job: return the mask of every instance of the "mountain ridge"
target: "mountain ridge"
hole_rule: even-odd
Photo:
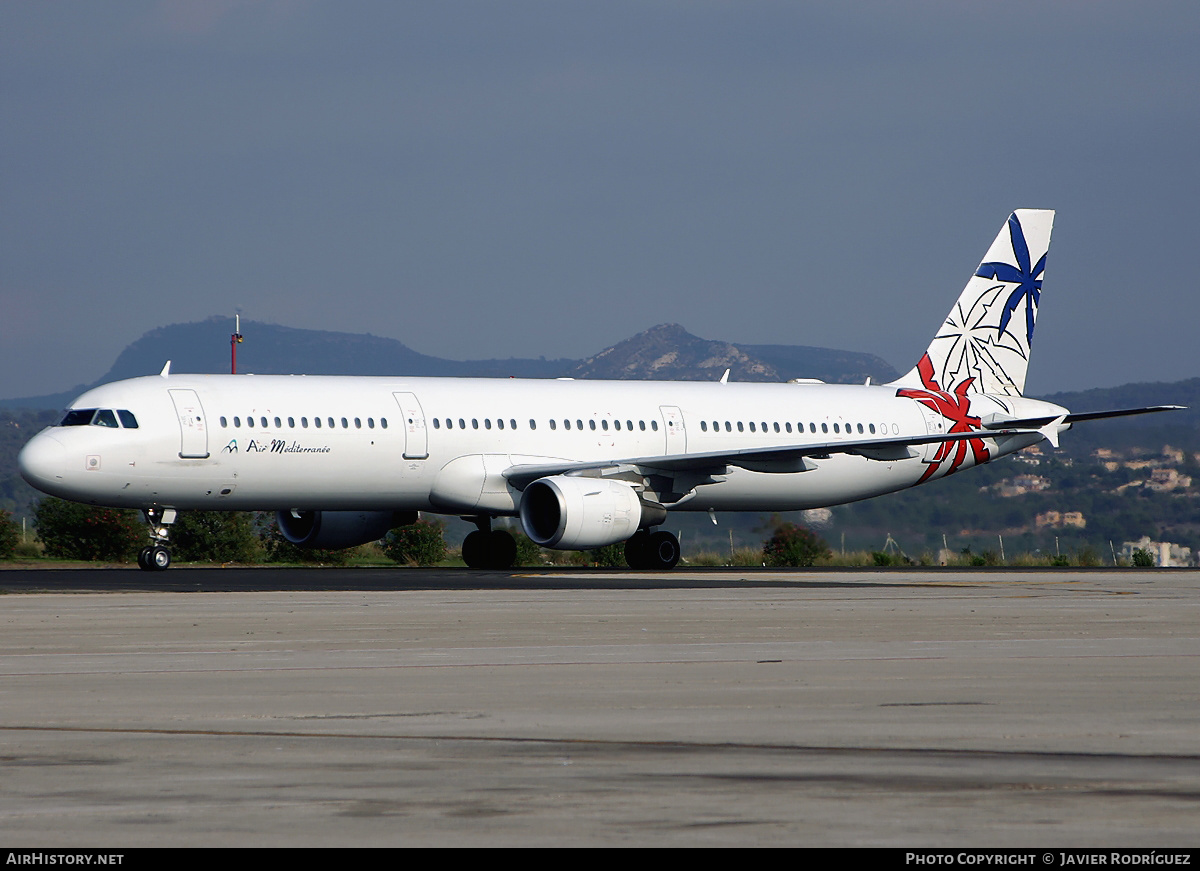
[[[425,355],[396,340],[365,334],[305,329],[245,320],[242,329],[247,341],[238,345],[238,372],[259,374],[364,375],[552,378],[557,377],[627,380],[718,380],[728,367],[732,381],[784,381],[797,377],[844,383],[893,380],[899,373],[884,360],[872,354],[804,346],[744,345],[695,337],[678,324],[659,324],[582,360],[513,357],[460,361]],[[221,373],[229,371],[228,317],[213,316],[202,321],[168,325],[152,329],[123,349],[107,373],[97,380],[59,393],[0,400],[2,408],[61,408],[85,390],[103,383],[157,373],[168,359],[173,373]]]

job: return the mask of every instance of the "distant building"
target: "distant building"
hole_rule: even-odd
[[[1173,448],[1168,445],[1164,445],[1162,452],[1164,459],[1175,464],[1182,463],[1184,459],[1184,450]]]
[[[1082,529],[1086,527],[1086,521],[1082,513],[1078,511],[1062,512],[1052,510],[1036,515],[1035,520],[1035,526],[1040,529],[1047,528],[1059,529],[1066,528],[1075,528]]]
[[[1157,491],[1168,491],[1178,489],[1186,489],[1190,487],[1192,480],[1190,476],[1182,475],[1174,468],[1159,468],[1153,470],[1150,479],[1146,485],[1149,489]]]
[[[1001,498],[1010,498],[1032,492],[1039,492],[1050,488],[1051,482],[1045,477],[1029,474],[1025,474],[1001,481],[992,486],[994,490]]]
[[[1184,567],[1194,565],[1194,559],[1190,548],[1169,542],[1159,542],[1151,541],[1149,536],[1142,536],[1139,540],[1124,542],[1119,555],[1128,563],[1132,562],[1134,550],[1145,550],[1151,554],[1157,567]]]
[[[810,526],[819,527],[826,527],[832,522],[833,514],[831,509],[827,508],[817,508],[815,509],[802,510],[801,514],[805,523]]]
[[[1033,445],[1022,450],[1012,455],[1013,461],[1035,466],[1039,465],[1044,455],[1040,445]]]

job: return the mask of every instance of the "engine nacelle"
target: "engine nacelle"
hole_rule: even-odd
[[[301,547],[327,549],[342,549],[356,546],[380,539],[395,527],[415,523],[417,518],[417,512],[367,511],[336,511],[304,510],[300,511],[278,511],[276,515],[277,523],[284,538],[291,543]]]
[[[581,550],[609,545],[629,539],[639,528],[660,523],[666,518],[666,510],[661,506],[643,502],[635,488],[621,481],[571,476],[553,476],[536,480],[525,488],[520,505],[520,518],[526,534],[539,546],[562,549]]]

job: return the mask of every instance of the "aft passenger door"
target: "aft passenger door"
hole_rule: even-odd
[[[402,412],[405,429],[405,449],[403,455],[405,459],[424,459],[428,458],[427,432],[422,408],[415,394],[408,392],[395,392],[394,396]]]

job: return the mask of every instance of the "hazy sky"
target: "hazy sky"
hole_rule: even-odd
[[[1174,2],[657,2],[434,2],[282,0],[0,2],[0,398],[58,391],[101,376],[124,346],[155,326],[229,314],[213,342],[227,343],[234,313],[279,324],[391,336],[424,353],[455,358],[588,355],[657,323],[677,322],[698,336],[737,342],[817,345],[877,353],[903,371],[915,362],[1010,211],[1021,206],[1058,209],[1028,384],[1029,393],[1200,376],[1200,301],[1193,267],[1200,244],[1200,2]]]

